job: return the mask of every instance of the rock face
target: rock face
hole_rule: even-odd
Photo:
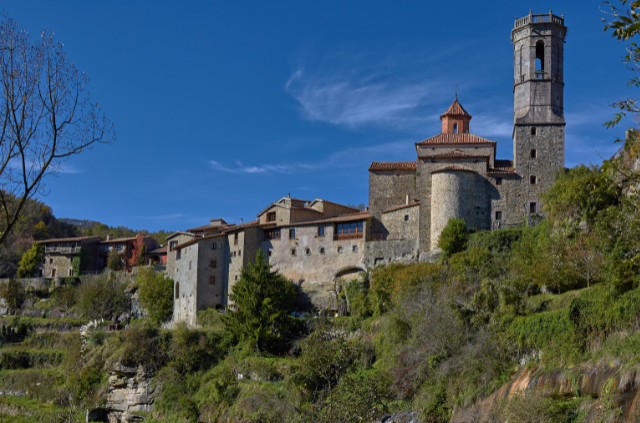
[[[520,391],[530,392],[534,391],[545,396],[569,398],[579,396],[593,398],[584,404],[589,410],[582,422],[593,423],[605,421],[609,423],[628,423],[640,421],[640,370],[623,370],[623,366],[615,366],[599,364],[567,369],[558,369],[546,371],[540,368],[522,369],[515,374],[510,381],[488,397],[468,408],[454,410],[450,423],[487,423],[495,421],[495,411],[503,400],[511,397]]]
[[[155,387],[151,380],[152,375],[145,371],[143,366],[135,367],[128,367],[118,363],[109,371],[107,402],[105,406],[108,413],[108,421],[111,423],[129,423],[145,420],[140,416],[132,415],[133,412],[144,411],[146,412],[151,411],[156,396]]]

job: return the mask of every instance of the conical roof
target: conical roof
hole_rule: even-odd
[[[446,116],[467,116],[470,118],[471,116],[461,105],[458,101],[457,97],[457,93],[454,101],[451,106],[447,109],[447,111],[440,116],[442,118]]]

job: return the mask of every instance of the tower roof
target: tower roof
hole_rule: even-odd
[[[458,101],[457,97],[457,93],[454,101],[451,105],[440,117],[441,119],[445,117],[446,116],[465,116],[469,118],[470,120],[471,116],[465,109],[464,109]]]

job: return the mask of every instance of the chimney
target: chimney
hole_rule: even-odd
[[[241,226],[243,223],[243,218],[241,218]]]
[[[106,237],[106,240],[109,241],[112,239],[112,235],[108,234]]]
[[[291,198],[291,194],[289,192],[288,194],[288,198]]]
[[[409,203],[409,194],[406,194],[406,205],[410,204]]]

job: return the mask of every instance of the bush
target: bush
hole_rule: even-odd
[[[77,287],[77,305],[79,310],[87,317],[91,319],[109,319],[114,316],[117,316],[126,311],[128,304],[128,300],[125,294],[126,285],[115,277],[108,274],[102,274],[97,276],[86,278],[84,282]]]
[[[438,245],[443,251],[446,256],[451,256],[451,255],[462,251],[466,249],[469,236],[464,219],[457,219],[453,218],[450,219],[440,235],[438,242]]]
[[[284,342],[295,327],[295,323],[290,314],[295,304],[296,292],[293,283],[277,272],[271,272],[270,267],[265,258],[264,254],[259,250],[256,256],[255,264],[249,263],[242,271],[240,280],[233,287],[229,299],[233,305],[227,309],[227,313],[223,318],[225,328],[238,339],[251,342],[259,350],[281,350],[286,345]]]
[[[44,252],[45,250],[43,245],[34,243],[31,248],[24,253],[18,267],[18,278],[28,278],[34,276],[39,267],[43,261],[44,257]]]
[[[116,271],[121,270],[124,268],[124,260],[123,256],[114,249],[110,251],[107,257],[107,267],[112,270]]]
[[[20,282],[13,279],[11,279],[8,281],[0,284],[0,298],[4,299],[6,305],[11,313],[15,313],[22,305],[26,297],[25,291]]]
[[[472,248],[475,247],[487,250],[493,253],[502,253],[510,251],[514,243],[520,240],[522,236],[523,228],[513,228],[509,229],[503,229],[491,231],[480,231],[469,235],[468,248]]]
[[[124,346],[120,360],[123,365],[133,367],[143,364],[147,370],[156,371],[166,364],[169,358],[167,353],[170,347],[170,336],[167,332],[163,332],[155,326],[145,322],[145,323],[133,325],[121,332],[122,339]]]
[[[136,283],[139,289],[141,304],[147,312],[150,319],[157,324],[162,323],[172,316],[173,308],[173,280],[165,276],[164,273],[155,272],[152,267],[140,267],[138,273]]]

